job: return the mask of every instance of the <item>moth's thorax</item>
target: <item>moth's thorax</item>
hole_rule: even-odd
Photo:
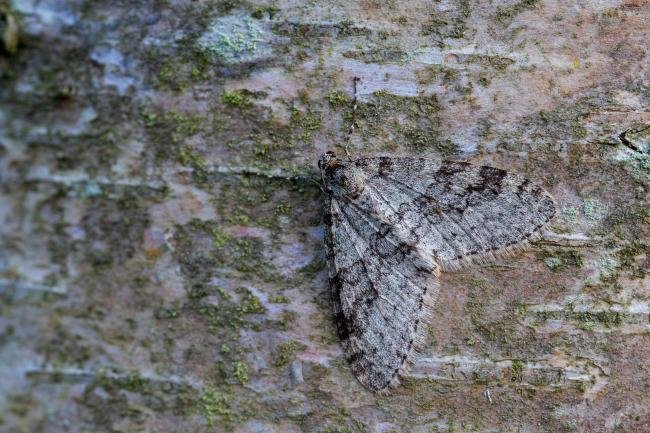
[[[338,159],[333,152],[329,151],[322,155],[318,163],[325,188],[325,191],[335,197],[344,198],[351,200],[356,200],[363,191],[365,187],[365,174],[356,165],[353,161],[345,161]]]

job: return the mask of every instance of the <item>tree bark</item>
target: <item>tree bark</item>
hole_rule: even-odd
[[[131,2],[19,0],[0,2],[0,298],[0,431],[15,432],[569,432],[649,432],[650,285],[649,270],[650,90],[650,8],[645,0],[557,1],[449,1],[265,2],[147,0]],[[330,308],[321,216],[323,203],[315,161],[326,149],[341,153],[352,121],[351,156],[412,155],[470,161],[519,173],[543,185],[554,197],[559,211],[541,239],[524,252],[443,276],[425,348],[401,386],[387,395],[370,394],[354,378],[338,344]],[[359,77],[357,111],[352,115],[353,77]]]

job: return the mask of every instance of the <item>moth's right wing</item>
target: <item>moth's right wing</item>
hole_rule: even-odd
[[[367,176],[367,184],[388,219],[401,232],[401,236],[424,251],[430,251],[445,270],[456,269],[469,261],[481,261],[518,247],[530,239],[553,217],[555,210],[553,199],[544,189],[523,177],[494,167],[473,165],[465,162],[438,161],[421,158],[407,158],[380,157],[359,159],[355,163]]]
[[[325,237],[332,299],[337,330],[346,356],[356,377],[365,387],[374,391],[380,391],[397,384],[399,374],[403,372],[420,340],[437,288],[437,265],[430,259],[425,259],[393,234],[390,226],[378,221],[362,205],[330,199],[325,218]]]

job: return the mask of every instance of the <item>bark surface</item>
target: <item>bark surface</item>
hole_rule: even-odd
[[[394,1],[188,1],[3,0],[0,9],[0,432],[266,432],[363,433],[378,432],[646,432],[650,430],[650,288],[649,267],[650,97],[650,6],[646,0]],[[354,378],[340,348],[332,318],[323,240],[322,206],[316,161],[326,149],[340,153],[352,118],[352,78],[359,77],[358,107],[350,148],[354,156],[399,155],[439,157],[501,168],[542,184],[555,198],[559,214],[528,251],[443,275],[423,351],[401,386],[388,395],[369,394]]]

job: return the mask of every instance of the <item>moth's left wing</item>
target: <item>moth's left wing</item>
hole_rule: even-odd
[[[325,237],[332,299],[337,330],[346,356],[356,377],[366,387],[374,391],[381,391],[397,384],[400,374],[404,372],[422,337],[437,289],[437,264],[429,257],[423,257],[414,249],[396,237],[391,226],[380,221],[372,214],[370,206],[329,198],[325,216]]]
[[[375,196],[382,212],[407,241],[423,251],[429,251],[441,265],[443,269],[457,269],[468,261],[486,259],[515,248],[529,240],[553,217],[555,210],[553,199],[544,189],[523,177],[494,167],[473,165],[465,162],[436,161],[422,158],[394,157],[360,158],[354,163],[365,173],[367,186]]]

